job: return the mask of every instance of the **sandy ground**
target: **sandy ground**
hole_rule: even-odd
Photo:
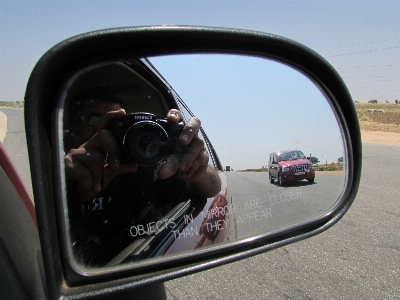
[[[316,171],[316,174],[319,175],[344,175],[344,172],[342,171]]]
[[[4,140],[7,129],[7,120],[6,115],[2,112],[0,110],[0,141],[3,142]]]
[[[369,143],[374,143],[390,145],[400,146],[400,133],[387,132],[379,131],[366,131],[362,130],[361,132],[362,138],[362,142]]]

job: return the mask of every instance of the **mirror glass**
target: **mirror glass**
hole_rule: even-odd
[[[76,74],[68,82],[61,96],[60,125],[60,156],[64,157],[60,166],[66,180],[62,184],[65,192],[59,204],[68,252],[77,264],[88,268],[113,267],[130,263],[140,264],[161,257],[166,258],[260,235],[274,234],[322,217],[337,205],[345,186],[346,162],[345,149],[340,127],[327,99],[318,87],[301,73],[285,65],[261,58],[235,55],[204,54],[155,57],[148,59],[112,62],[92,66]]]

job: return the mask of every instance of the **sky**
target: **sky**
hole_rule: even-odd
[[[85,32],[107,28],[118,27],[150,25],[199,25],[247,29],[277,34],[297,41],[316,51],[328,60],[343,78],[354,100],[361,102],[376,99],[381,102],[389,101],[393,103],[395,99],[400,99],[400,1],[272,1],[194,1],[188,0],[166,1],[84,1],[12,1],[0,0],[0,101],[22,101],[29,75],[35,64],[46,51],[62,40]],[[324,153],[323,147],[308,147],[311,143],[298,145],[299,141],[310,140],[305,137],[299,138],[289,137],[287,147],[298,146],[306,152],[317,153],[322,161],[327,154],[329,160],[335,161],[341,152],[336,150],[329,154]],[[199,116],[207,116],[207,110],[203,107],[190,104],[191,109]],[[321,111],[330,112],[325,107],[311,113],[315,125],[324,124],[316,117]],[[206,128],[207,133],[218,132],[218,126],[202,117],[211,132]],[[187,104],[195,94],[176,88],[179,94],[188,93]],[[329,136],[336,136],[337,125],[332,125]],[[225,139],[222,147],[227,154],[227,146],[230,142]],[[253,161],[247,165],[259,167],[261,163]],[[282,141],[275,139],[277,147],[284,146]],[[220,141],[222,136],[215,133],[215,139]],[[327,142],[320,143],[329,149]],[[300,136],[301,130],[295,133]],[[265,132],[270,137],[272,133]]]
[[[316,156],[323,162],[336,162],[338,158],[344,156],[341,135],[337,121],[325,97],[309,79],[294,69],[276,62],[254,57],[225,55],[179,55],[149,59],[173,87],[195,115],[200,118],[203,127],[224,165],[229,165],[234,169],[252,169],[267,165],[269,153],[280,150],[299,149],[307,156]]]

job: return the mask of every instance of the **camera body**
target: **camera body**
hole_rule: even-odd
[[[180,160],[186,148],[179,141],[179,137],[184,127],[183,122],[171,122],[166,119],[157,119],[154,114],[144,112],[128,114],[118,119],[112,120],[109,129],[116,139],[121,149],[121,161],[128,161],[145,167],[155,165],[162,161],[167,155],[174,155],[175,159]]]

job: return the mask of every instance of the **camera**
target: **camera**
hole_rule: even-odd
[[[179,137],[184,127],[183,122],[171,122],[166,119],[156,119],[155,115],[150,113],[142,112],[128,114],[118,119],[112,120],[109,129],[116,139],[121,149],[121,161],[129,161],[145,167],[155,165],[164,159],[168,155],[174,155],[179,159],[185,151],[185,147],[179,141]]]

